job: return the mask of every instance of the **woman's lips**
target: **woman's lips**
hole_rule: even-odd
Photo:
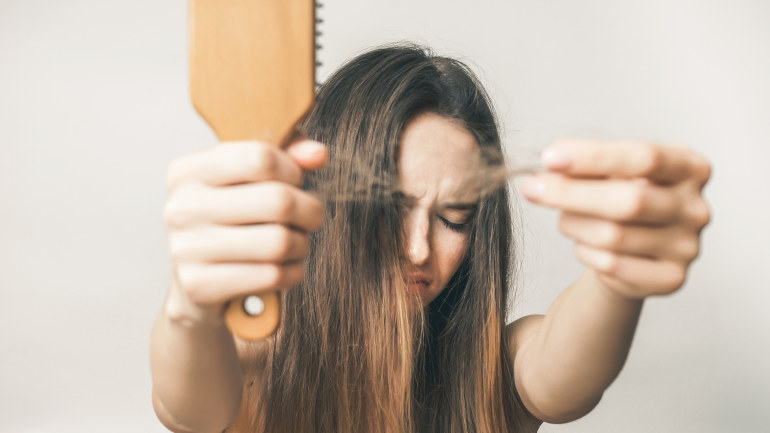
[[[413,273],[408,275],[407,282],[408,288],[412,291],[418,292],[427,290],[433,283],[433,279],[429,275],[422,273]]]

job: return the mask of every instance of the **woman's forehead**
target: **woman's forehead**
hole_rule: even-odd
[[[480,150],[473,135],[464,127],[456,122],[433,113],[426,113],[417,117],[405,127],[400,145],[399,166],[399,182],[402,193],[419,199],[429,195],[432,200],[450,203],[465,203],[476,200],[478,195],[474,187],[480,159]]]

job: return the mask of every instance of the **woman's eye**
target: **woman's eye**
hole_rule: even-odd
[[[439,216],[441,223],[451,230],[457,232],[465,232],[470,225],[470,220],[459,223],[451,221],[443,217]]]

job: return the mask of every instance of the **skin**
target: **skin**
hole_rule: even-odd
[[[418,292],[425,306],[441,293],[459,266],[467,250],[468,244],[467,224],[473,215],[479,193],[465,186],[471,183],[475,162],[474,157],[478,149],[475,139],[464,127],[433,113],[426,113],[419,116],[407,125],[402,135],[399,163],[399,181],[407,209],[404,221],[407,235],[406,252],[412,268],[409,273],[418,273],[430,278],[431,284],[411,283],[409,288]]]
[[[590,411],[623,367],[645,297],[671,294],[683,285],[689,265],[698,255],[700,232],[709,221],[709,212],[701,192],[710,175],[709,163],[689,149],[642,142],[610,142],[567,140],[555,143],[543,153],[547,172],[529,179],[521,189],[528,200],[560,210],[560,229],[575,241],[575,254],[586,266],[586,273],[561,293],[545,315],[522,317],[507,327],[517,389],[527,409],[540,420],[555,423],[577,419]],[[283,150],[254,142],[231,142],[176,160],[168,169],[168,199],[164,210],[174,271],[167,301],[155,325],[152,338],[153,403],[159,418],[170,430],[181,432],[221,431],[230,426],[240,407],[243,385],[236,348],[223,320],[223,307],[229,300],[249,293],[290,288],[304,277],[303,259],[309,251],[308,233],[320,226],[323,216],[320,202],[299,188],[303,171],[321,168],[327,157],[325,148],[316,142],[300,141]],[[401,144],[400,183],[406,205],[407,255],[413,268],[408,271],[422,276],[410,286],[427,304],[441,292],[467,251],[467,234],[457,228],[470,218],[478,195],[464,187],[476,145],[471,134],[456,122],[426,113],[407,125]],[[270,197],[257,203],[255,196]]]

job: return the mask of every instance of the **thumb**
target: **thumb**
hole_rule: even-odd
[[[286,152],[292,159],[296,163],[304,170],[315,170],[323,167],[326,163],[328,156],[328,150],[324,145],[316,141],[307,139],[303,139],[292,143],[287,146]]]

